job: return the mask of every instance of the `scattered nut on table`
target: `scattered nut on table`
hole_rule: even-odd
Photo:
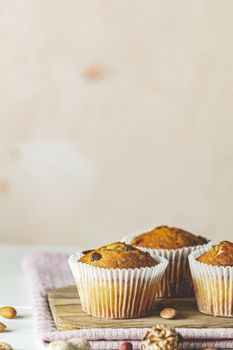
[[[171,319],[175,318],[177,314],[177,310],[173,308],[164,308],[160,313],[160,317],[164,318],[165,319]]]
[[[4,332],[6,329],[7,328],[6,325],[0,322],[0,332]]]
[[[120,344],[119,350],[133,350],[133,346],[131,342],[124,342]]]
[[[46,350],[50,349],[48,350],[90,350],[91,348],[90,344],[87,340],[79,338],[73,338],[66,341],[58,340],[60,341],[54,341],[50,343],[49,344],[46,349]]]
[[[3,306],[5,307],[1,307],[0,310],[0,316],[4,317],[5,318],[10,319],[16,317],[17,313],[15,309],[13,307],[9,306]]]
[[[175,329],[172,328],[168,326],[164,325],[160,324],[162,325],[156,325],[158,326],[152,328],[152,330],[147,332],[142,339],[142,341],[140,349],[143,350],[178,350],[179,348],[179,343],[178,336],[175,330]]]
[[[13,349],[9,344],[2,342],[0,342],[0,350],[13,350]]]
[[[89,350],[91,349],[91,345],[90,344],[87,340],[79,338],[71,338],[73,339],[69,339],[68,342],[73,345],[75,349],[80,350]]]
[[[72,344],[67,341],[64,341],[60,340],[58,341],[54,341],[50,343],[49,344],[46,348],[46,350],[74,350],[75,348]]]

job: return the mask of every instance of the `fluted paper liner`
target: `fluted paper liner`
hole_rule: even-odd
[[[226,267],[209,265],[205,263],[198,262],[196,259],[205,252],[209,250],[211,247],[207,247],[199,249],[201,250],[192,253],[189,257],[189,262],[194,285],[195,292],[199,311],[206,314],[210,314],[216,316],[233,317],[233,267],[229,266]]]
[[[147,248],[136,246],[135,247],[145,252],[149,252],[152,257],[157,256],[163,257],[168,260],[168,266],[165,272],[163,277],[158,285],[156,293],[156,297],[186,297],[194,295],[193,284],[188,261],[188,256],[193,252],[199,249],[204,246],[209,246],[210,243],[191,247],[187,247],[176,249],[157,249]],[[130,245],[133,238],[141,234],[149,231],[150,230],[141,232],[130,234],[122,238],[122,241]]]
[[[131,269],[110,269],[95,267],[78,261],[83,254],[77,253],[69,258],[69,264],[75,280],[80,297],[81,304],[83,311],[93,316],[101,318],[135,318],[147,315],[151,312],[158,284],[161,279],[168,264],[167,260],[161,257],[155,257],[157,265],[150,267],[146,267]]]

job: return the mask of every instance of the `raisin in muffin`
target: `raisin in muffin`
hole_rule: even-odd
[[[149,252],[152,256],[159,255],[166,258],[169,262],[168,267],[160,283],[156,296],[159,297],[184,297],[194,295],[193,285],[188,262],[188,255],[199,248],[208,244],[208,240],[202,237],[179,228],[164,226],[157,227],[152,230],[139,234],[128,235],[122,240],[146,252]]]
[[[79,292],[82,309],[90,315],[102,318],[134,318],[143,316],[151,313],[154,300],[158,284],[163,275],[168,263],[166,259],[159,257],[152,257],[148,252],[144,252],[128,244],[118,242],[96,249],[70,256],[69,263]]]
[[[190,255],[189,260],[194,286],[199,311],[216,316],[233,317],[233,242],[223,241],[216,245],[197,251]]]

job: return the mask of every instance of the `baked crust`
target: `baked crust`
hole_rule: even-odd
[[[197,261],[211,265],[218,266],[233,266],[233,243],[228,241],[223,241],[218,244],[213,246],[210,250],[206,252],[199,257],[198,256]]]
[[[207,244],[208,240],[200,236],[197,236],[191,233],[179,228],[164,226],[160,226],[155,228],[151,231],[147,232],[133,238],[131,242],[132,245],[140,247],[156,249],[175,249],[200,245]]]
[[[142,251],[128,244],[120,242],[116,242],[102,247],[98,249],[84,252],[84,256],[81,257],[79,261],[96,267],[105,268],[110,268],[117,269],[115,268],[126,269],[131,269],[145,267],[151,267],[157,265],[157,262],[152,258],[150,254]]]

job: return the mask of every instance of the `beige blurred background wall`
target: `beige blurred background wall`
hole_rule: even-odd
[[[160,224],[176,225],[216,239],[232,239],[233,195],[233,114],[233,1],[196,0],[190,1],[90,0],[0,1],[0,242],[95,245],[118,239],[129,232]]]

